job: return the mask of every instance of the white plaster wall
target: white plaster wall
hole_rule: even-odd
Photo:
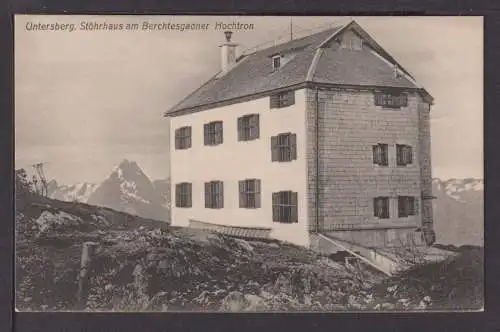
[[[190,219],[226,225],[258,227],[272,227],[271,235],[278,239],[302,245],[309,245],[307,226],[306,173],[306,143],[305,94],[304,90],[296,90],[295,95],[295,104],[286,108],[270,109],[269,97],[249,101],[176,117],[170,119],[171,142],[175,142],[175,129],[187,125],[192,126],[192,148],[185,150],[175,150],[175,145],[171,144],[170,153],[171,157],[172,211],[172,225],[187,226]],[[298,192],[298,223],[292,224],[276,223],[272,221],[272,191],[290,190]],[[285,132],[291,132],[297,134],[297,160],[281,163],[271,161],[271,136]],[[238,181],[248,178],[261,179],[261,208],[257,209],[239,208]],[[244,142],[237,140],[237,118],[243,115],[260,113],[260,139]],[[204,207],[204,183],[213,180],[224,181],[224,209],[209,209]],[[224,133],[223,144],[215,146],[203,146],[203,124],[222,119]],[[193,191],[192,208],[175,208],[175,183],[191,182]]]

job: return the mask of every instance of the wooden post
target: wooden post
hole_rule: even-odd
[[[88,272],[90,264],[94,250],[98,243],[92,242],[84,242],[82,247],[81,262],[80,272],[78,276],[77,306],[77,309],[82,310],[85,308],[85,303],[87,299],[88,293],[87,285],[88,281]]]

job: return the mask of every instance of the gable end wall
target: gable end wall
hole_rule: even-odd
[[[319,231],[330,232],[337,237],[345,240],[378,247],[391,246],[421,225],[423,220],[432,225],[432,201],[421,201],[421,192],[429,193],[431,189],[430,139],[428,111],[425,111],[426,105],[416,93],[409,93],[408,106],[400,109],[385,109],[374,104],[374,96],[372,91],[349,90],[319,90],[318,95],[318,109],[316,109],[316,93],[314,89],[308,89],[306,95],[307,123],[308,213],[310,231],[316,231],[318,221]],[[416,196],[418,215],[405,218],[397,218],[397,195]],[[414,164],[405,167],[395,166],[396,143],[412,145],[414,152]],[[373,216],[373,199],[377,196],[390,196],[390,219],[378,219]],[[381,167],[373,164],[372,144],[389,143],[389,167]],[[349,228],[358,230],[337,232],[339,228]],[[420,235],[413,234],[417,241],[420,241]],[[317,122],[319,131],[315,132]]]

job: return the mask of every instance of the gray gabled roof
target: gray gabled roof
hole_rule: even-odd
[[[393,87],[417,89],[421,89],[415,82],[410,74],[403,68],[355,22],[353,21],[343,26],[331,28],[299,39],[294,40],[246,55],[241,57],[233,68],[223,75],[217,74],[165,113],[166,116],[176,112],[209,105],[292,86],[308,82],[341,85],[380,87]],[[368,42],[372,50],[354,51],[338,48],[330,48],[326,47],[329,41],[342,32],[350,28],[354,29],[363,39]],[[292,58],[277,70],[273,71],[271,63],[271,57],[276,54],[285,54],[293,53]],[[397,65],[404,74],[395,78],[393,65]]]

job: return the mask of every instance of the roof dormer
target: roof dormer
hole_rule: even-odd
[[[279,69],[281,67],[282,63],[281,64],[282,55],[278,54],[271,57],[272,61],[272,65],[273,71],[275,71]]]

